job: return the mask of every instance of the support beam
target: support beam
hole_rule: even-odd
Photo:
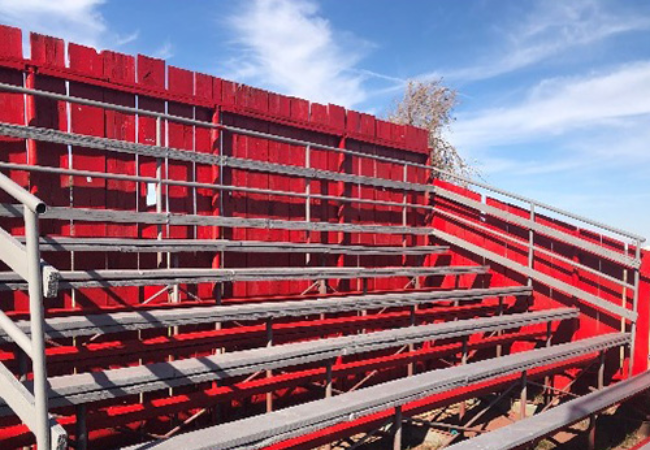
[[[4,364],[0,363],[0,397],[32,432],[38,437],[39,426],[44,426],[39,421],[40,417],[37,413],[36,402],[34,396],[21,382],[17,380]],[[67,448],[67,434],[63,427],[50,415],[46,411],[47,423],[45,424],[48,437],[48,445],[44,448],[54,450],[63,450]]]
[[[384,383],[357,391],[282,409],[262,416],[257,416],[191,432],[163,441],[140,444],[130,447],[129,450],[175,450],[181,448],[185,450],[205,450],[258,449],[331,426],[409,403],[442,392],[465,386],[474,382],[487,380],[574,358],[617,345],[614,334],[553,346],[549,349],[544,348],[470,364],[464,367],[457,366],[425,373]]]
[[[508,450],[520,448],[525,445],[539,440],[601,411],[650,389],[650,372],[646,372],[595,392],[579,397],[548,410],[499,429],[449,447],[449,450]]]
[[[270,317],[296,317],[320,314],[366,310],[375,310],[392,307],[404,307],[452,301],[469,302],[502,295],[514,296],[531,295],[532,289],[525,287],[506,287],[502,288],[452,290],[339,296],[323,298],[313,300],[265,302],[252,304],[234,305],[199,306],[180,309],[150,309],[142,311],[82,315],[47,319],[45,325],[46,337],[50,339],[90,336],[136,330],[200,324],[217,322],[258,320]],[[14,323],[23,332],[29,336],[30,322],[23,320]],[[11,337],[4,331],[0,329],[0,342],[12,342]],[[218,284],[216,292],[220,292]]]
[[[438,339],[446,339],[503,328],[508,329],[540,323],[550,320],[572,319],[578,314],[576,309],[563,308],[554,311],[545,311],[479,319],[464,320],[381,331],[377,332],[251,349],[200,358],[179,360],[142,366],[129,367],[104,371],[101,378],[91,373],[76,374],[50,378],[52,407],[84,403],[191,384],[213,381],[263,371],[328,360],[344,354],[358,354],[406,345],[411,342],[422,342]],[[628,341],[628,335],[614,334],[608,344]],[[0,403],[0,416],[8,414],[8,410]]]
[[[568,283],[566,283],[516,262],[498,254],[487,250],[453,235],[439,230],[434,230],[432,234],[442,240],[449,243],[492,261],[506,268],[530,277],[543,284],[577,298],[581,301],[615,316],[621,317],[633,322],[637,320],[638,315],[635,311],[624,308],[578,288]]]
[[[393,425],[393,450],[402,450],[403,427],[402,406],[396,406],[395,411]]]

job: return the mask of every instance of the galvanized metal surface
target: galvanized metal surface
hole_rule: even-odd
[[[561,308],[553,310],[465,320],[396,329],[351,336],[331,338],[239,351],[201,358],[197,358],[96,372],[71,375],[50,378],[50,402],[52,407],[56,407],[102,400],[186,385],[218,380],[269,370],[328,360],[339,356],[363,353],[415,343],[441,339],[447,339],[495,330],[514,329],[534,324],[572,319],[578,317],[578,310],[570,308]],[[0,416],[6,415],[8,411],[0,404]],[[620,336],[612,338],[615,342]]]
[[[341,245],[333,244],[281,242],[277,241],[239,241],[223,239],[210,240],[206,239],[139,239],[64,237],[42,237],[40,245],[41,251],[64,251],[87,252],[97,251],[116,252],[220,252],[242,252],[259,253],[263,252],[280,253],[316,253],[362,255],[419,255],[440,254],[448,251],[449,247],[445,246],[414,246],[410,247],[398,246]]]
[[[450,219],[454,222],[461,223],[468,226],[472,229],[495,236],[513,243],[517,244],[523,248],[528,247],[529,252],[544,254],[555,260],[568,264],[582,271],[588,272],[622,287],[631,289],[635,289],[635,285],[610,275],[602,271],[580,263],[574,259],[567,258],[558,253],[542,247],[535,245],[530,246],[529,240],[524,240],[520,237],[514,234],[508,234],[495,229],[467,219],[439,208],[434,208],[435,213]]]
[[[541,283],[575,297],[595,307],[631,321],[636,321],[638,314],[634,311],[625,308],[610,302],[576,287],[523,265],[450,234],[436,229],[432,234],[442,240],[448,243],[459,247],[485,258],[498,264],[533,278]]]
[[[37,409],[34,395],[8,370],[4,364],[0,363],[0,396],[8,405],[11,409],[23,422],[31,430],[37,430],[41,424],[37,421],[41,418],[35,412]],[[68,448],[67,443],[67,434],[62,426],[58,423],[54,417],[48,414],[48,422],[47,429],[51,429],[51,444],[50,448],[53,450],[63,450]]]
[[[229,156],[214,155],[206,153],[184,151],[176,148],[164,146],[154,146],[60,131],[47,128],[0,123],[0,135],[30,139],[46,142],[85,147],[103,150],[157,158],[166,158],[181,161],[192,162],[227,167],[233,169],[240,169],[315,179],[353,183],[376,187],[424,192],[429,192],[433,190],[432,185],[405,182],[379,178],[294,166],[259,161]]]
[[[443,302],[457,302],[474,301],[492,297],[521,296],[529,296],[533,293],[531,287],[516,287],[477,289],[468,289],[445,291],[413,292],[340,296],[298,301],[294,300],[220,306],[201,306],[178,309],[171,309],[148,310],[140,312],[123,312],[50,318],[45,321],[45,333],[48,338],[52,339],[113,333],[124,331],[230,321],[245,321],[272,318],[305,316],[350,311],[368,310]],[[25,333],[29,333],[29,321],[16,321],[16,326]],[[8,334],[0,329],[0,343],[11,340]]]
[[[459,181],[466,185],[471,185],[485,189],[528,204],[536,206],[561,215],[641,242],[645,242],[645,237],[620,229],[608,225],[538,201],[465,177],[445,171],[433,166],[411,162],[389,157],[358,152],[351,150],[298,139],[285,137],[237,127],[198,120],[180,116],[93,100],[55,93],[37,89],[32,89],[0,82],[0,90],[25,94],[40,97],[54,99],[75,104],[93,106],[140,116],[147,116],[205,128],[225,130],[235,134],[259,137],[289,144],[326,150],[390,163],[432,171]]]
[[[506,450],[520,448],[524,445],[550,435],[581,420],[650,389],[650,372],[646,372],[615,384],[567,402],[547,411],[503,427],[497,430],[484,434],[449,447],[449,450]]]
[[[619,252],[614,251],[561,231],[539,223],[532,219],[522,217],[484,203],[474,200],[439,187],[435,187],[435,194],[442,197],[463,205],[473,208],[504,220],[518,225],[528,230],[532,230],[554,238],[560,241],[569,243],[581,249],[630,267],[640,267],[640,259],[629,256]]]
[[[214,216],[210,216],[191,214],[140,212],[99,209],[59,207],[50,207],[42,218],[47,219],[69,221],[69,220],[93,222],[130,223],[165,225],[211,226],[268,229],[350,232],[357,232],[383,234],[398,234],[429,235],[434,228],[428,227],[420,227],[381,225],[373,225],[323,222],[314,222],[253,218]],[[0,204],[0,217],[22,217],[22,209],[21,205]]]
[[[28,145],[35,139],[76,147],[91,148],[132,155],[153,157],[156,162],[156,178],[142,177],[136,168],[135,175],[116,174],[5,162],[0,163],[0,168],[61,175],[84,176],[155,184],[157,196],[155,213],[148,213],[57,207],[45,214],[45,218],[64,221],[154,224],[158,231],[158,237],[162,238],[164,226],[168,232],[171,225],[207,225],[240,228],[249,228],[389,234],[427,235],[434,230],[426,227],[407,227],[407,209],[434,210],[428,203],[429,194],[435,194],[490,215],[524,228],[529,234],[528,248],[529,272],[519,271],[519,265],[503,257],[495,259],[499,264],[525,274],[532,280],[534,252],[541,250],[534,247],[535,234],[539,233],[569,244],[580,250],[635,268],[634,283],[618,283],[625,289],[634,289],[633,312],[624,308],[608,309],[608,302],[543,274],[537,274],[537,279],[551,287],[579,297],[583,300],[632,321],[632,342],[636,334],[636,313],[639,296],[639,248],[642,237],[560,210],[490,186],[450,174],[445,175],[522,202],[530,206],[530,220],[515,215],[429,184],[409,183],[407,167],[422,169],[429,174],[433,172],[444,173],[433,167],[393,158],[324,145],[221,124],[215,121],[209,122],[102,102],[88,100],[0,83],[0,90],[25,94],[27,103],[36,96],[72,103],[97,107],[130,114],[134,117],[154,117],[156,121],[156,145],[152,146],[28,126],[0,124],[0,134],[28,139]],[[164,252],[196,251],[196,244],[159,242],[156,246],[119,240],[100,242],[59,242],[59,247],[46,243],[39,248],[37,217],[29,211],[43,212],[44,205],[35,205],[23,189],[17,185],[5,189],[27,207],[7,205],[0,207],[0,216],[8,217],[25,216],[26,222],[33,221],[28,225],[30,271],[20,266],[20,258],[13,260],[7,257],[22,278],[29,277],[30,307],[35,320],[20,323],[18,327],[5,323],[6,327],[28,349],[24,329],[31,326],[36,340],[36,352],[40,354],[44,336],[42,316],[42,295],[56,295],[60,274],[50,266],[41,266],[40,260],[33,257],[42,249],[55,251],[67,246],[68,251],[106,251],[155,252],[160,255]],[[154,311],[151,320],[143,319],[142,313],[126,313],[115,322],[116,315],[108,314],[79,318],[54,319],[45,331],[56,337],[123,330],[149,328],[161,325],[174,326],[180,324],[252,318],[256,317],[270,317],[274,314],[296,315],[301,311],[316,311],[320,313],[342,310],[331,304],[318,308],[314,305],[303,304],[294,308],[275,310],[268,304],[268,309],[229,311],[208,308],[195,318],[183,311]],[[196,188],[305,198],[305,221],[225,217],[212,217],[198,214],[196,204]],[[268,273],[261,279],[259,274],[241,272],[236,275],[224,272],[204,272],[193,270],[175,269],[168,254],[168,268],[156,273],[141,274],[134,271],[103,271],[100,275],[107,283],[99,279],[96,273],[67,272],[68,280],[63,280],[61,286],[65,288],[75,287],[148,286],[159,284],[177,286],[179,282],[205,282],[244,280],[281,280],[284,275],[280,273]],[[169,160],[192,163],[194,172],[197,164],[219,166],[219,180],[223,180],[224,167],[241,170],[305,178],[305,192],[278,191],[270,189],[196,182],[196,171],[192,177],[180,180],[169,179]],[[379,205],[401,208],[402,226],[312,222],[311,205],[312,200]],[[307,160],[304,167],[258,161],[245,158],[224,156],[222,144],[224,134],[248,136],[304,147]],[[624,254],[535,222],[534,210],[536,206],[617,234],[636,240],[636,253],[634,258],[629,257],[630,250],[626,245]],[[309,162],[311,149],[329,150],[362,159],[368,159],[400,165],[404,176],[399,180],[356,174],[317,169]],[[387,248],[369,250],[357,247],[338,248],[333,245],[310,247],[302,243],[290,246],[274,243],[251,244],[247,249],[229,244],[225,248],[213,243],[210,251],[233,251],[332,253],[359,255],[426,254],[431,253],[421,247],[405,248],[399,253]],[[219,153],[204,153],[171,147],[169,136],[162,137],[163,121],[168,134],[168,121],[219,130]],[[377,192],[403,193],[403,202],[375,199],[355,198],[314,193],[308,184],[312,179],[358,186],[362,185],[377,188]],[[193,214],[170,214],[169,203],[170,185],[193,188],[194,204]],[[389,275],[381,269],[359,269],[355,277],[350,270],[347,276],[340,271],[333,272],[326,268],[315,274],[301,274],[301,278],[340,278],[388,276],[412,276],[413,272],[401,272]],[[35,428],[42,430],[49,429],[41,412],[47,413],[47,397],[43,392],[44,360],[35,361],[36,375],[36,395],[41,403],[38,408],[41,425]],[[414,297],[377,300],[364,296],[359,305],[381,305],[381,307],[429,302],[434,300]],[[424,194],[425,204],[407,203],[407,191]],[[26,285],[16,277],[14,281],[6,282],[4,287],[25,289]],[[0,236],[0,247],[15,248],[14,241],[4,242]],[[592,269],[587,270],[606,280],[613,278]],[[49,438],[40,433],[39,447]],[[347,298],[348,311],[356,308]],[[33,291],[40,282],[41,294]],[[573,262],[572,266],[584,270],[579,263]],[[33,280],[38,271],[41,279]],[[460,297],[461,302],[471,297]],[[2,274],[5,280],[12,277]],[[0,315],[0,320],[9,318]],[[143,276],[148,279],[137,280]]]
[[[380,268],[326,267],[283,267],[216,269],[185,268],[171,269],[70,271],[59,271],[59,289],[80,288],[103,288],[121,286],[145,286],[168,285],[182,283],[210,283],[244,281],[307,279],[342,279],[396,277],[421,277],[474,274],[485,274],[489,269],[485,266],[443,266],[439,267],[384,267]],[[13,273],[0,272],[0,289],[15,290],[26,289],[27,285],[19,280]]]
[[[46,206],[41,200],[7,177],[0,174],[0,189],[22,203],[25,232],[25,242],[24,246],[4,232],[0,241],[0,259],[15,271],[14,276],[26,281],[25,287],[28,291],[29,309],[30,320],[29,324],[31,336],[27,337],[4,313],[0,314],[0,325],[16,341],[32,362],[33,381],[31,389],[32,394],[26,392],[21,383],[6,378],[14,376],[1,365],[5,379],[2,396],[15,407],[20,409],[21,418],[35,435],[37,444],[41,448],[50,448],[58,450],[65,443],[66,433],[49,415],[47,388],[47,375],[45,349],[43,294],[49,293],[50,283],[46,281],[47,288],[44,292],[43,267],[40,256],[39,243],[39,214],[46,212]],[[55,273],[50,271],[48,276]]]
[[[425,373],[384,383],[326,399],[306,403],[267,414],[236,421],[184,434],[159,442],[153,442],[131,446],[127,450],[178,450],[256,450],[278,442],[404,404],[441,392],[534,368],[552,364],[629,343],[629,335],[614,333],[597,337],[487,360],[462,366],[457,366]]]

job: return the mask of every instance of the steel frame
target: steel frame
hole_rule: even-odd
[[[455,450],[505,450],[519,448],[525,444],[534,442],[583,419],[594,415],[613,405],[620,403],[640,393],[650,389],[650,372],[645,372],[616,384],[566,402],[547,411],[491,432],[457,444],[448,448]]]
[[[0,362],[0,373],[4,380],[0,385],[0,394],[7,401],[35,435],[39,448],[57,450],[65,448],[67,441],[67,433],[49,416],[48,399],[48,387],[45,352],[44,313],[43,299],[44,295],[44,285],[49,285],[49,281],[43,282],[44,272],[41,263],[39,244],[39,215],[44,213],[47,208],[44,203],[5,175],[0,174],[0,188],[23,205],[26,242],[24,246],[3,231],[0,243],[0,258],[21,277],[26,281],[29,298],[30,336],[28,336],[3,313],[0,314],[0,326],[20,347],[32,361],[34,377],[30,392]]]
[[[77,97],[3,83],[0,83],[0,90],[56,100],[76,104],[90,106],[131,114],[154,118],[158,120],[163,120],[205,128],[219,130],[247,136],[262,138],[312,149],[320,149],[410,167],[428,170],[459,181],[465,185],[470,185],[517,200],[523,203],[535,206],[610,232],[641,242],[645,241],[644,237],[581,216],[508,191],[455,174],[440,169],[430,165],[415,163],[399,159],[363,153],[343,148],[325,145],[313,142],[245,129],[219,123],[201,121],[184,117],[137,108],[128,107],[95,100],[90,100]]]
[[[181,309],[149,309],[145,311],[107,313],[45,319],[45,336],[50,339],[90,336],[126,331],[232,321],[247,321],[271,318],[294,317],[363,310],[433,304],[441,302],[466,302],[480,300],[491,297],[518,296],[530,296],[533,290],[528,287],[508,287],[483,289],[392,293],[320,298],[312,300],[299,300],[266,302],[250,304],[219,306],[198,306]],[[29,334],[29,321],[22,320],[14,322],[25,334]],[[0,342],[12,340],[12,336],[0,330]]]
[[[182,283],[194,284],[245,281],[314,279],[339,279],[397,277],[427,277],[453,275],[486,274],[489,268],[484,266],[443,266],[439,267],[387,267],[375,268],[353,267],[305,267],[301,268],[289,267],[241,268],[217,269],[183,268],[175,269],[171,268],[138,270],[102,270],[80,271],[60,271],[57,285],[58,289],[103,288],[122,286],[167,286]],[[28,284],[18,280],[15,274],[10,272],[0,272],[0,290],[23,290],[29,288]]]
[[[140,444],[127,448],[133,450],[155,449],[160,450],[182,448],[189,450],[245,450],[257,449],[320,429],[409,403],[441,392],[468,385],[478,381],[483,381],[566,360],[620,345],[628,341],[631,336],[624,334],[610,334],[574,342],[459,366],[427,372],[410,377],[391,381],[334,397],[306,403],[260,416],[256,416],[179,435],[165,441]]]
[[[103,371],[99,377],[92,373],[84,373],[50,378],[50,406],[54,408],[85,403],[169,388],[212,381],[264,371],[272,370],[322,361],[330,361],[338,356],[363,353],[420,342],[452,338],[490,331],[513,329],[545,322],[566,320],[578,317],[578,310],[569,308],[466,320],[381,331],[364,334],[273,346],[272,328],[268,326],[270,319],[267,319],[267,346],[252,349],[220,354],[210,357],[192,358],[169,362]],[[0,417],[10,412],[0,403]]]
[[[432,235],[526,275],[531,287],[534,279],[631,322],[630,351],[634,353],[640,277],[640,236],[617,229],[494,187],[450,174],[428,165],[353,151],[345,148],[345,139],[336,147],[254,131],[222,124],[219,110],[212,122],[208,122],[0,83],[0,90],[61,101],[71,104],[87,105],[156,119],[156,145],[145,145],[21,125],[0,124],[0,135],[124,153],[156,158],[156,178],[0,162],[3,169],[152,183],[156,186],[156,213],[148,213],[56,207],[47,209],[43,203],[3,175],[0,186],[18,201],[20,205],[0,205],[0,217],[24,217],[26,233],[25,244],[0,229],[0,258],[17,274],[0,274],[5,288],[29,290],[30,321],[17,324],[0,312],[0,338],[14,341],[34,362],[34,401],[17,385],[4,382],[11,398],[7,402],[21,408],[16,399],[32,404],[36,414],[22,420],[35,430],[39,447],[59,448],[66,437],[48,415],[44,338],[46,334],[57,337],[70,334],[107,331],[95,325],[75,329],[65,328],[75,321],[64,323],[53,320],[54,328],[47,327],[43,319],[43,296],[55,296],[59,286],[64,289],[87,287],[165,285],[171,289],[171,301],[178,302],[181,283],[271,279],[322,278],[318,285],[321,294],[328,278],[368,278],[382,276],[401,276],[416,277],[445,274],[485,273],[485,267],[445,269],[438,268],[378,269],[356,268],[309,268],[296,275],[295,268],[264,269],[265,273],[249,269],[178,269],[171,253],[196,250],[198,241],[172,243],[163,239],[163,230],[175,225],[266,228],[294,230],[395,234]],[[489,228],[488,232],[501,235],[528,248],[528,267],[478,248],[433,228],[407,226],[407,210],[421,209],[463,221],[462,217],[428,204],[432,194],[528,230],[527,243]],[[196,188],[305,198],[305,221],[291,221],[198,215],[196,209]],[[111,245],[124,251],[157,253],[160,267],[166,258],[167,268],[148,273],[132,271],[58,272],[40,259],[40,251],[77,251],[108,250]],[[39,237],[38,217],[43,219],[152,224],[157,226],[157,244],[126,240],[74,242]],[[306,179],[304,192],[281,191],[211,183],[169,179],[169,160],[218,166],[221,176],[225,168],[277,174]],[[535,252],[546,254],[622,286],[624,300],[628,289],[632,291],[632,311],[536,271],[533,266]],[[402,226],[314,222],[311,213],[311,200],[378,205],[401,208]],[[268,163],[223,155],[223,134],[251,136],[303,147],[305,152],[305,167]],[[307,253],[372,254],[406,254],[423,255],[440,252],[438,247],[393,247],[369,248],[315,244],[250,243],[238,245],[226,241],[212,244],[210,251],[282,251]],[[422,169],[429,175],[438,174],[519,201],[529,206],[527,219],[454,193],[439,186],[407,182],[408,168]],[[313,149],[326,150],[350,156],[401,165],[404,175],[401,181],[311,168],[310,155]],[[623,254],[536,222],[537,207],[633,240],[634,248],[626,244]],[[582,250],[633,269],[633,283],[618,279],[534,245],[537,233],[571,244]],[[196,153],[170,147],[162,134],[162,121],[180,123],[214,130],[220,134],[218,155]],[[312,193],[310,183],[314,179],[369,186],[403,192],[403,202],[365,199]],[[199,319],[190,319],[188,315],[165,316],[160,310],[162,321],[141,322],[136,315],[123,316],[126,326],[142,329],[165,324],[173,335],[179,323],[205,323],[229,316],[213,308]],[[195,201],[193,214],[174,214],[169,211],[169,186],[192,187]],[[239,311],[230,316],[245,320],[259,313],[268,320],[268,312]],[[421,193],[426,200],[421,204],[407,202],[407,191]],[[401,303],[384,300],[383,307],[406,305],[403,295]],[[410,305],[427,302],[424,298],[409,297]],[[294,316],[300,308],[279,312]],[[395,423],[395,435],[399,437],[400,419]],[[116,315],[108,314],[101,317],[110,321]],[[270,325],[268,343],[274,343]],[[366,298],[364,305],[379,305]],[[424,329],[412,323],[412,331]],[[401,405],[396,405],[396,414],[401,414]],[[118,331],[121,323],[111,329]]]

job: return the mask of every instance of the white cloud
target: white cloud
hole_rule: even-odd
[[[98,48],[104,48],[124,45],[138,38],[137,32],[123,37],[111,32],[99,8],[106,0],[0,0],[0,16],[4,24],[20,27],[26,32],[32,31],[65,39],[65,40]],[[28,34],[25,32],[25,42],[28,43]]]
[[[437,77],[443,75],[448,79],[463,81],[473,81],[492,78],[537,64],[556,56],[570,53],[621,34],[650,29],[650,18],[643,15],[628,13],[617,3],[612,7],[607,8],[607,2],[592,0],[574,0],[570,2],[552,2],[539,0],[525,17],[516,16],[511,23],[507,23],[499,33],[498,51],[491,53],[485,61],[473,66],[421,75],[422,78]]]
[[[255,0],[245,4],[227,23],[235,34],[235,43],[242,55],[230,63],[230,77],[315,101],[337,103],[348,107],[362,102],[368,95],[363,83],[366,76],[353,69],[371,45],[348,34],[334,29],[329,21],[321,16],[317,4],[311,0]]]
[[[505,107],[493,108],[459,116],[450,139],[460,148],[469,150],[497,145],[505,145],[565,134],[570,131],[597,126],[624,127],[636,116],[650,114],[650,62],[645,61],[621,67],[607,73],[575,78],[559,78],[543,81],[530,91],[526,98],[519,103]]]
[[[153,52],[151,56],[155,58],[163,59],[164,60],[169,59],[174,56],[173,47],[172,43],[167,39],[160,47]]]

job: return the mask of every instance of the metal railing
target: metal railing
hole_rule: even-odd
[[[5,313],[0,311],[0,325],[7,334],[12,337],[24,354],[31,358],[33,369],[33,393],[29,392],[3,365],[0,369],[0,377],[4,378],[0,385],[0,394],[35,435],[38,447],[44,449],[63,449],[67,439],[66,431],[49,416],[48,407],[48,385],[45,350],[44,317],[44,286],[51,285],[51,277],[56,277],[55,272],[51,271],[45,275],[49,279],[44,283],[44,271],[40,256],[39,241],[39,215],[45,213],[47,207],[44,203],[5,175],[0,174],[0,188],[23,205],[25,232],[25,246],[2,229],[0,236],[0,259],[28,283],[30,327],[30,336],[24,333]]]
[[[305,225],[285,220],[287,229],[316,230],[311,204],[312,200],[377,205],[402,209],[402,225],[391,232],[408,234],[407,211],[419,209],[436,213],[510,241],[528,249],[528,266],[512,267],[528,276],[530,284],[535,277],[534,264],[536,254],[544,254],[621,286],[624,300],[628,291],[632,292],[632,313],[626,312],[626,305],[609,309],[631,323],[631,353],[634,349],[640,277],[640,249],[643,237],[501,189],[424,164],[286,137],[223,124],[220,116],[212,122],[81,98],[72,96],[0,83],[0,91],[44,98],[155,119],[155,145],[140,144],[22,125],[0,124],[0,135],[4,135],[154,158],[156,163],[155,177],[109,173],[94,171],[2,162],[0,168],[78,177],[92,177],[155,185],[156,194],[155,213],[120,211],[86,211],[80,220],[97,220],[110,221],[113,213],[117,221],[140,221],[146,214],[157,227],[157,239],[163,239],[162,228],[174,223],[169,208],[169,186],[193,188],[194,215],[186,222],[175,222],[184,225],[254,226],[255,219],[218,223],[216,217],[197,215],[196,190],[201,189],[299,198],[305,201]],[[0,174],[0,187],[22,204],[26,230],[25,246],[7,233],[0,234],[1,259],[29,283],[31,339],[4,314],[0,313],[0,326],[34,361],[34,388],[36,419],[31,418],[40,448],[47,448],[51,439],[46,395],[47,385],[45,362],[43,324],[43,290],[56,283],[56,272],[44,269],[40,261],[38,219],[46,210],[45,204],[5,176]],[[223,138],[226,133],[269,140],[302,148],[306,154],[304,166],[277,164],[224,155]],[[404,170],[400,180],[349,173],[315,169],[312,162],[315,149],[329,151],[352,157],[397,165]],[[168,146],[163,131],[163,124],[171,122],[218,131],[218,154],[193,152]],[[579,249],[613,261],[633,272],[633,280],[620,279],[535,244],[538,234],[569,243]],[[620,252],[582,238],[541,225],[538,219],[540,209],[618,236],[629,241]],[[305,179],[304,191],[285,191],[223,184],[223,173],[225,168],[268,173]],[[490,206],[483,194],[480,203],[459,195],[452,196],[444,189],[428,184],[438,175],[523,203],[529,217],[522,218]],[[309,182],[313,179],[383,188],[402,193],[403,201],[382,200],[340,195],[316,194]],[[529,239],[524,239],[463,218],[459,215],[430,204],[428,195],[438,195],[478,211],[482,217],[491,216],[527,230]],[[197,182],[195,170],[192,181],[169,179],[170,160],[217,166],[220,172],[219,183]],[[387,226],[370,229],[334,224],[321,224],[323,229],[342,232],[389,232]],[[409,182],[409,168],[420,170],[424,183]],[[408,202],[407,192],[416,192],[422,199],[421,203]],[[271,221],[265,219],[258,227],[269,226]],[[571,291],[579,297],[587,293]],[[173,265],[168,254],[167,266]],[[273,224],[281,228],[280,220]],[[163,261],[161,252],[158,263]]]
[[[31,139],[102,149],[109,151],[154,157],[156,162],[156,177],[105,173],[83,170],[10,163],[0,163],[1,168],[84,177],[93,177],[151,184],[156,188],[156,213],[169,214],[169,187],[174,186],[192,188],[196,214],[196,189],[202,189],[299,198],[305,200],[305,226],[287,225],[292,229],[305,229],[308,233],[316,228],[309,224],[312,219],[311,200],[377,205],[400,208],[403,216],[402,230],[394,230],[410,234],[406,226],[407,211],[420,209],[461,221],[462,217],[429,204],[429,195],[439,195],[464,204],[490,216],[494,216],[528,230],[528,268],[532,269],[536,253],[546,255],[620,285],[623,289],[632,291],[634,314],[637,310],[641,243],[645,241],[643,237],[501,189],[427,165],[347,149],[223,124],[219,113],[212,122],[72,96],[0,83],[0,90],[110,110],[155,119],[155,145],[138,144],[27,126],[0,124],[2,134]],[[219,166],[221,176],[226,168],[305,178],[304,192],[288,191],[211,183],[183,180],[175,180],[168,178],[170,160]],[[225,133],[262,139],[302,147],[305,154],[305,167],[264,162],[224,155],[223,138]],[[310,156],[314,150],[325,150],[350,156],[399,165],[404,168],[402,180],[312,169]],[[428,181],[435,176],[442,176],[522,203],[530,216],[526,220],[488,205],[486,196],[482,194],[481,203],[427,184],[408,182],[408,168],[423,170]],[[632,283],[626,278],[621,280],[535,244],[536,236],[541,234],[568,243],[588,252],[614,261],[634,270]],[[219,131],[219,155],[193,152],[167,146],[168,137],[163,134],[163,121],[167,130],[170,122]],[[558,215],[564,220],[570,219],[632,241],[626,244],[622,253],[587,240],[540,224],[536,219],[542,209]],[[313,194],[310,184],[311,179],[334,181],[360,186],[365,185],[403,192],[403,201],[380,200],[340,195]],[[520,245],[524,244],[523,240],[470,221],[465,221],[465,225],[472,226]],[[407,191],[420,193],[424,201],[415,203],[407,201]],[[158,224],[158,238],[162,238],[162,225]],[[339,226],[338,232],[348,232],[345,226]],[[377,234],[387,232],[385,228],[376,230]],[[633,245],[634,257],[629,256]]]

